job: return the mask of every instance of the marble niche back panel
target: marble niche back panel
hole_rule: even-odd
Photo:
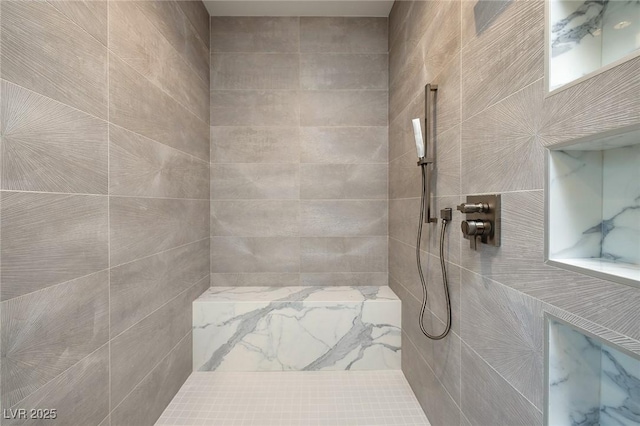
[[[576,329],[559,321],[550,320],[548,332],[548,408],[547,425],[599,425],[636,426],[640,425],[640,360],[580,332]]]
[[[633,139],[634,144],[606,149],[596,145],[579,145],[577,150],[573,149],[550,151],[549,160],[549,236],[549,259],[566,264],[589,269],[635,281],[640,282],[640,145],[637,139]],[[640,137],[637,133],[631,134],[631,138]]]
[[[553,90],[628,56],[640,52],[640,0],[603,0],[599,1],[585,0],[549,0],[549,89]]]

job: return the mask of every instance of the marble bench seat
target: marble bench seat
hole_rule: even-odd
[[[389,287],[211,287],[193,303],[193,371],[234,371],[391,370],[400,369],[401,329],[401,302]]]

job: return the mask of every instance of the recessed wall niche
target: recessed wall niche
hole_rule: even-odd
[[[546,200],[546,259],[549,264],[609,280],[640,287],[640,125],[625,130],[582,139],[549,148],[547,159]]]
[[[594,74],[640,54],[640,0],[547,0],[547,74],[549,91],[555,90],[579,79],[586,78]]]
[[[566,425],[637,426],[640,422],[637,412],[640,395],[640,360],[637,355],[616,346],[602,339],[548,315],[547,320],[547,352],[546,356],[547,384],[545,419],[545,425],[561,426]]]

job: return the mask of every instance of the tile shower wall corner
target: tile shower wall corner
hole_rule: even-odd
[[[569,317],[605,334],[617,333],[640,344],[640,290],[547,266],[544,262],[544,149],[546,145],[640,122],[638,90],[640,58],[634,59],[581,84],[545,99],[544,87],[544,1],[458,1],[396,1],[389,16],[389,281],[403,301],[403,312],[409,313],[403,324],[403,370],[433,425],[541,424],[543,407],[544,311]],[[458,340],[460,347],[426,341],[415,319],[421,293],[415,262],[415,241],[420,195],[420,178],[415,159],[411,119],[424,115],[424,86],[428,82],[439,84],[436,112],[436,151],[439,162],[435,192],[436,208],[454,207],[468,195],[492,192],[503,192],[503,240],[500,248],[482,246],[474,253],[460,234],[457,216],[448,232],[445,256],[451,271],[460,271],[450,285],[453,295],[453,341]],[[428,259],[430,299],[427,327],[440,327],[444,303],[438,275],[438,253],[434,244],[438,231],[429,227],[423,240],[423,259]],[[442,406],[453,412],[443,413]]]
[[[388,137],[387,124],[388,76],[387,18],[242,17],[211,17],[211,285],[215,286],[364,285],[387,285]]]
[[[153,424],[191,371],[191,301],[209,286],[209,15],[200,1],[23,1],[0,1],[0,119],[1,155],[0,166],[1,264],[0,403],[3,409],[57,408],[60,424]],[[4,419],[2,425],[23,424],[21,420]]]

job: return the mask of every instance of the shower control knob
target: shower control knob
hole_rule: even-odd
[[[492,227],[490,221],[478,220],[464,220],[461,224],[461,228],[464,235],[473,237],[480,236],[488,236],[491,232]]]
[[[465,214],[473,213],[477,213],[488,212],[489,208],[488,204],[484,203],[463,203],[457,206],[457,210],[458,210]]]

